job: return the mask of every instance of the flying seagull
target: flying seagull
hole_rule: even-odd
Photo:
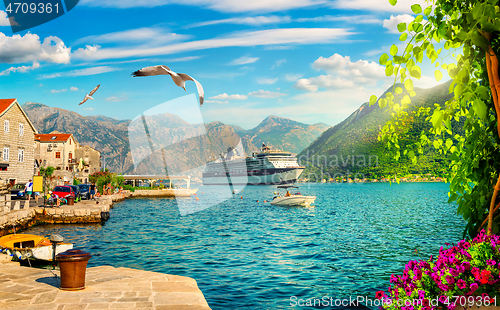
[[[94,98],[92,96],[98,89],[100,86],[100,84],[94,88],[90,93],[86,94],[82,102],[79,103],[79,105],[83,104],[84,103],[89,99],[94,100]]]
[[[177,86],[181,87],[186,90],[185,86],[185,82],[189,80],[195,82],[197,89],[199,97],[200,106],[202,106],[204,101],[204,93],[202,85],[196,80],[190,76],[186,74],[181,73],[177,73],[173,71],[168,67],[164,65],[159,65],[155,66],[146,67],[140,70],[134,72],[131,74],[135,77],[147,76],[164,75],[171,75],[172,79]]]

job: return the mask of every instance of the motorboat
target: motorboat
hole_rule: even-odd
[[[15,260],[22,261],[30,261],[51,262],[57,254],[73,248],[73,244],[54,241],[53,243],[48,237],[28,234],[11,234],[1,237],[0,238],[0,252],[13,256]]]
[[[289,192],[299,188],[297,186],[287,185],[282,185],[277,187],[279,189],[283,189],[287,192],[284,195],[278,194],[278,196],[275,196],[271,202],[271,205],[290,206],[310,206],[315,200],[317,196],[304,196],[297,191],[294,193]]]

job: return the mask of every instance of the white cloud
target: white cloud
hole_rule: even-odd
[[[102,47],[99,45],[86,45],[85,48],[80,48],[73,52],[73,55],[78,58],[84,58],[82,59],[90,58]]]
[[[229,95],[225,93],[208,98],[210,99],[214,99],[231,100],[246,100],[248,97],[246,95],[242,95],[238,94]]]
[[[230,102],[228,101],[212,100],[207,100],[204,102],[209,103],[214,103],[223,104],[227,104]]]
[[[229,63],[231,65],[240,65],[252,63],[256,62],[259,58],[257,57],[251,57],[243,56],[239,58],[234,60]]]
[[[70,91],[77,91],[80,90],[76,87],[70,87]]]
[[[416,4],[420,4],[423,10],[430,4],[426,4],[424,0],[398,0],[396,5],[394,6],[391,5],[388,0],[351,0],[347,1],[343,0],[335,0],[330,4],[335,8],[341,9],[356,10],[367,11],[382,12],[405,13],[412,13],[411,9],[411,5]]]
[[[121,97],[116,96],[112,96],[107,98],[106,97],[106,101],[111,102],[119,102],[128,100],[128,97],[124,96],[119,96]]]
[[[394,16],[392,14],[389,19],[385,19],[383,22],[383,27],[387,28],[391,33],[400,33],[397,28],[397,25],[401,23],[406,23],[407,25],[414,20],[414,17],[408,14],[404,14],[400,15]]]
[[[27,66],[11,67],[7,69],[0,72],[0,76],[3,76],[10,75],[11,72],[19,72],[24,73],[30,70],[32,70],[40,67],[40,66],[38,62],[34,62],[32,66]]]
[[[222,12],[275,12],[321,5],[328,2],[328,0],[278,0],[276,1],[262,0],[247,1],[235,0],[153,0],[82,0],[80,4],[95,7],[131,8],[134,7],[154,7],[172,4],[190,5],[192,6],[203,7]]]
[[[336,16],[324,15],[326,16],[321,16],[310,18],[298,18],[293,21],[300,22],[343,22],[355,24],[379,24],[383,21],[371,15],[363,15],[341,16]]]
[[[65,92],[68,90],[66,89],[62,89],[60,90],[51,90],[51,93],[60,93]]]
[[[238,24],[243,25],[258,26],[270,24],[288,23],[293,20],[288,16],[279,16],[271,15],[269,16],[242,17],[233,18],[229,18],[225,19],[208,21],[204,22],[196,23],[188,26],[188,28],[206,26],[210,25],[223,24]]]
[[[0,26],[10,26],[10,22],[8,16],[6,12],[2,10],[0,10]]]
[[[287,62],[287,60],[285,59],[279,59],[279,61],[278,59],[272,67],[271,65],[271,70],[273,70],[278,67],[282,65],[282,64]]]
[[[218,37],[210,39],[178,43],[170,44],[158,47],[122,47],[97,49],[94,53],[78,53],[80,49],[72,55],[78,58],[97,60],[136,57],[142,57],[158,55],[163,55],[191,51],[215,48],[228,47],[265,46],[271,45],[296,44],[326,44],[334,41],[338,42],[353,34],[349,29],[335,28],[282,28],[278,29],[273,29],[254,31],[249,31],[239,32],[228,36]]]
[[[303,76],[302,74],[286,74],[285,77],[286,80],[290,82],[295,82]]]
[[[277,78],[270,78],[260,77],[262,78],[257,78],[257,83],[260,84],[268,85],[273,84],[279,79]]]
[[[259,91],[250,92],[248,95],[248,96],[264,98],[279,98],[277,97],[287,96],[287,94],[278,92],[267,91],[263,90],[259,90]]]
[[[66,47],[63,41],[57,37],[51,36],[44,39],[43,43],[41,43],[39,36],[35,34],[27,33],[23,36],[19,35],[14,35],[10,37],[0,32],[0,62],[9,63],[13,63],[34,62],[43,61],[61,64],[61,63],[66,64],[70,62],[71,48]]]
[[[435,78],[434,77],[426,76],[421,76],[421,78],[419,79],[412,79],[415,87],[423,88],[425,89],[434,87],[438,85],[444,81],[442,80],[441,82],[437,82]],[[445,77],[449,77],[445,69],[444,75]]]
[[[95,109],[91,107],[87,107],[89,108],[83,108],[83,110],[87,110],[91,111]]]
[[[86,43],[90,42],[93,43],[115,43],[132,42],[136,43],[141,42],[146,42],[165,43],[185,40],[191,36],[168,32],[164,29],[156,27],[142,27],[144,28],[139,28],[103,34],[101,35],[94,35],[81,38],[76,41],[75,44]]]
[[[317,70],[323,70],[329,72],[330,74],[313,77],[306,79],[299,79],[294,86],[296,89],[314,92],[319,88],[334,89],[340,89],[353,88],[358,85],[371,86],[375,86],[379,81],[383,81],[388,79],[385,74],[385,67],[381,66],[374,62],[370,62],[365,60],[359,60],[352,63],[349,56],[342,56],[337,53],[328,58],[320,57],[311,66]]]
[[[97,66],[99,67],[94,67],[83,69],[69,71],[65,72],[55,73],[47,75],[43,75],[40,79],[47,79],[68,76],[66,77],[85,76],[100,74],[115,71],[120,69],[107,66]]]

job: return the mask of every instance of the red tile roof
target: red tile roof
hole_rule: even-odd
[[[0,99],[0,114],[1,114],[17,99],[13,98],[15,99]]]
[[[60,142],[64,142],[68,140],[70,138],[71,134],[39,134],[35,135],[35,140],[45,142],[55,141]]]

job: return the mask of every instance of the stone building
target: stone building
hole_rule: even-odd
[[[35,144],[36,148],[35,152],[38,156],[37,161],[41,167],[46,167],[51,166],[55,168],[54,176],[56,179],[55,185],[61,185],[68,182],[72,185],[75,169],[78,164],[75,156],[78,143],[72,134],[54,132],[49,134],[37,134],[35,137]]]
[[[75,157],[77,161],[78,173],[76,176],[83,183],[89,183],[89,175],[101,170],[100,152],[92,147],[86,146],[80,146],[76,149],[76,153]]]
[[[34,157],[34,151],[35,147],[34,138],[37,132],[30,120],[19,104],[16,99],[0,99],[0,179],[10,183],[25,183],[32,178],[35,172]]]

